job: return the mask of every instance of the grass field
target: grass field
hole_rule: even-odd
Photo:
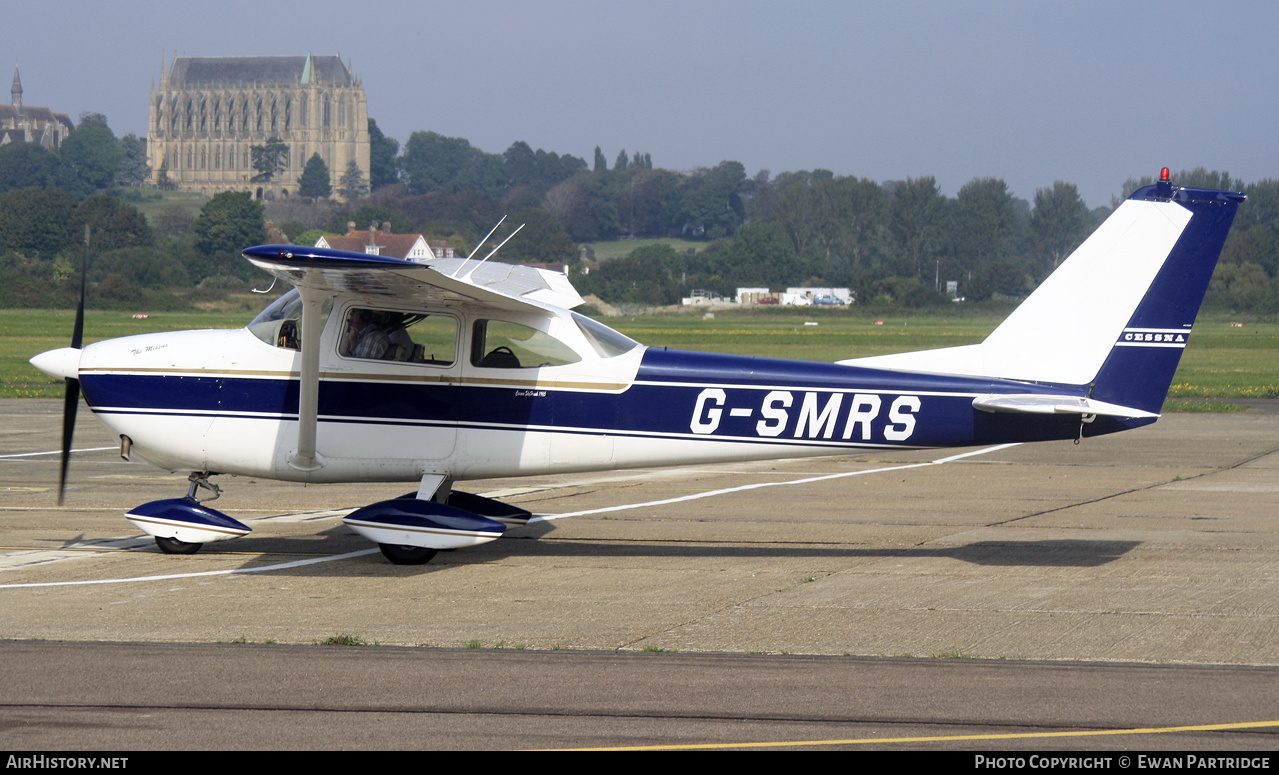
[[[151,189],[126,189],[123,197],[126,202],[141,211],[147,218],[153,224],[157,215],[166,208],[176,206],[187,212],[192,219],[198,216],[204,204],[210,200],[208,196],[192,192],[162,191]]]
[[[591,243],[591,247],[594,252],[595,260],[600,262],[626,255],[638,248],[656,244],[667,244],[679,253],[685,253],[690,250],[699,251],[705,247],[707,243],[668,238],[650,238],[646,239],[633,239]]]
[[[873,317],[860,310],[747,310],[738,312],[717,312],[712,320],[698,315],[659,315],[612,318],[605,322],[644,344],[674,348],[823,361],[977,343],[996,327],[1002,316],[935,316]],[[1279,323],[1247,323],[1238,328],[1230,318],[1202,315],[1174,380],[1171,396],[1182,399],[1219,398],[1279,398]],[[60,397],[63,386],[32,368],[27,361],[34,354],[68,344],[75,315],[68,311],[0,310],[0,397]],[[158,313],[137,321],[128,313],[90,310],[86,315],[85,343],[138,333],[203,328],[239,328],[254,316],[245,312],[200,312]],[[1184,402],[1176,407],[1189,412],[1200,402]]]

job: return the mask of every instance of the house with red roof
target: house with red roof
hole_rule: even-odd
[[[437,240],[427,240],[422,234],[395,234],[390,232],[390,222],[373,222],[368,230],[356,230],[354,222],[348,222],[347,233],[342,236],[322,236],[314,246],[424,262],[433,258],[454,258],[454,248],[446,242]]]

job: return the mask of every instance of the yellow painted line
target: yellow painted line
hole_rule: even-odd
[[[1157,734],[1184,732],[1223,731],[1259,728],[1279,727],[1279,720],[1186,726],[1085,731],[962,735],[886,738],[869,738],[833,740],[788,741],[706,744],[583,748],[571,749],[540,749],[545,750],[565,750],[588,751],[702,750],[814,746],[865,745],[910,743],[1007,740]]]

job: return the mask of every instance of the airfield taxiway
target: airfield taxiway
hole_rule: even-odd
[[[439,647],[461,651],[388,650],[486,664],[509,658],[514,674],[565,650],[593,653],[602,674],[633,669],[607,660],[653,658],[643,669],[680,672],[691,659],[728,659],[739,671],[799,658],[742,655],[827,655],[804,662],[810,674],[870,657],[884,676],[924,658],[955,671],[998,672],[1000,659],[1057,671],[1049,661],[1088,663],[1074,673],[1085,695],[1114,689],[1120,666],[1146,676],[1202,674],[1205,687],[1232,683],[1259,687],[1250,708],[1211,716],[1215,723],[1271,720],[1279,697],[1279,408],[1267,401],[1244,414],[1172,414],[1149,428],[1105,438],[988,449],[859,452],[832,458],[485,481],[460,486],[548,515],[579,515],[521,528],[488,545],[443,554],[421,567],[394,566],[339,522],[342,511],[402,493],[407,486],[306,486],[223,477],[224,496],[213,506],[253,526],[254,533],[183,558],[163,555],[121,517],[131,506],[185,493],[185,478],[119,459],[114,439],[83,411],[66,506],[54,506],[60,401],[0,400],[0,639],[5,672],[17,676],[20,664],[65,663],[70,641],[87,676],[97,658],[114,665],[116,644],[278,643],[373,655],[314,645],[341,635],[395,647]],[[1171,714],[1167,697],[1149,700],[1164,712],[1102,719],[1110,726],[1204,724],[1203,713]],[[220,647],[130,645],[129,665],[178,664],[184,650]],[[282,659],[297,651],[240,648],[233,660]],[[198,693],[199,673],[183,671],[180,691]],[[10,696],[5,717],[30,708]],[[603,656],[618,651],[678,653]],[[152,662],[136,648],[167,655]]]

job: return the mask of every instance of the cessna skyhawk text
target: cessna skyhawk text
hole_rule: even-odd
[[[79,321],[72,346],[33,357],[36,367],[68,380],[68,430],[80,388],[93,412],[121,439],[121,454],[192,475],[188,496],[144,504],[126,516],[170,554],[195,552],[202,543],[243,536],[251,529],[196,499],[216,473],[305,482],[419,482],[417,493],[360,508],[343,520],[397,563],[424,563],[438,550],[489,542],[532,517],[528,511],[453,489],[454,483],[478,478],[832,454],[859,447],[938,447],[1090,437],[1155,422],[1242,195],[1172,186],[1165,174],[1160,182],[1137,191],[980,345],[820,363],[648,348],[572,310],[583,301],[561,273],[476,259],[439,259],[423,263],[331,250],[271,244],[244,251],[249,261],[294,287],[242,330],[150,334],[100,342],[81,348]]]

